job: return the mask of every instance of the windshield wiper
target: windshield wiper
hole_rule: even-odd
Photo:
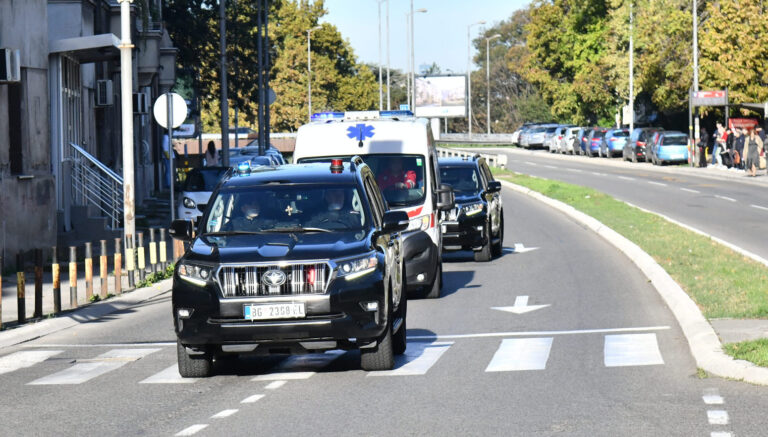
[[[229,231],[225,231],[211,232],[201,234],[201,236],[221,236],[242,235],[254,235],[263,233],[265,231],[254,231],[234,230]]]
[[[276,233],[280,233],[287,232],[285,233],[298,232],[334,232],[331,230],[323,228],[309,227],[277,227],[279,228],[274,228],[262,231],[265,232]]]

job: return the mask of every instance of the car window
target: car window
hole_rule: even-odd
[[[227,172],[227,168],[212,168],[210,169],[194,169],[190,171],[185,182],[184,191],[189,192],[209,192],[213,190],[221,179]]]
[[[629,136],[627,131],[613,131],[612,133],[612,137],[627,137]]]
[[[663,145],[668,146],[686,146],[689,138],[685,135],[668,135],[663,137]]]
[[[481,185],[480,176],[474,167],[449,167],[441,166],[440,169],[441,178],[442,182],[451,186],[456,193],[475,194],[480,193]]]

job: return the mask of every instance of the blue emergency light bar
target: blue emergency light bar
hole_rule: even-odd
[[[348,113],[336,112],[328,112],[314,113],[311,117],[311,122],[325,122],[333,120],[358,119],[357,116],[369,119],[382,118],[390,118],[413,117],[414,115],[410,110],[391,110],[389,111],[353,111]]]
[[[380,111],[380,116],[383,118],[410,117],[412,117],[414,114],[409,110],[392,110],[388,111]]]
[[[312,114],[311,118],[311,122],[319,121],[340,120],[344,119],[344,112],[322,112],[320,113],[316,113]]]

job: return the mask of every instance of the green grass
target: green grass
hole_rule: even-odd
[[[726,353],[737,359],[745,360],[753,363],[759,366],[768,367],[768,339],[763,338],[763,339],[726,344],[724,347]]]

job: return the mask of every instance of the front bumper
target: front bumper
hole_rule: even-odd
[[[403,241],[403,253],[405,264],[407,287],[407,291],[411,292],[421,290],[422,287],[431,285],[437,272],[437,268],[440,258],[440,250],[425,231],[417,231],[402,235]]]
[[[194,348],[205,348],[210,346],[254,344],[267,347],[289,347],[308,342],[337,342],[335,347],[352,348],[371,343],[381,336],[388,323],[389,299],[385,294],[383,276],[379,269],[365,276],[351,280],[337,278],[330,285],[327,293],[315,295],[292,295],[222,298],[217,283],[209,281],[204,288],[191,284],[174,275],[172,302],[175,332],[183,345]],[[283,303],[304,303],[306,317],[299,319],[284,319],[261,321],[255,321],[244,318],[244,306],[250,304]],[[378,301],[378,311],[366,311],[360,303]],[[192,314],[186,318],[180,317],[178,309],[190,309]]]
[[[443,221],[443,250],[449,251],[456,250],[478,250],[487,243],[488,236],[485,233],[485,224],[487,220],[487,214],[482,212],[468,217],[463,215],[454,221]]]

